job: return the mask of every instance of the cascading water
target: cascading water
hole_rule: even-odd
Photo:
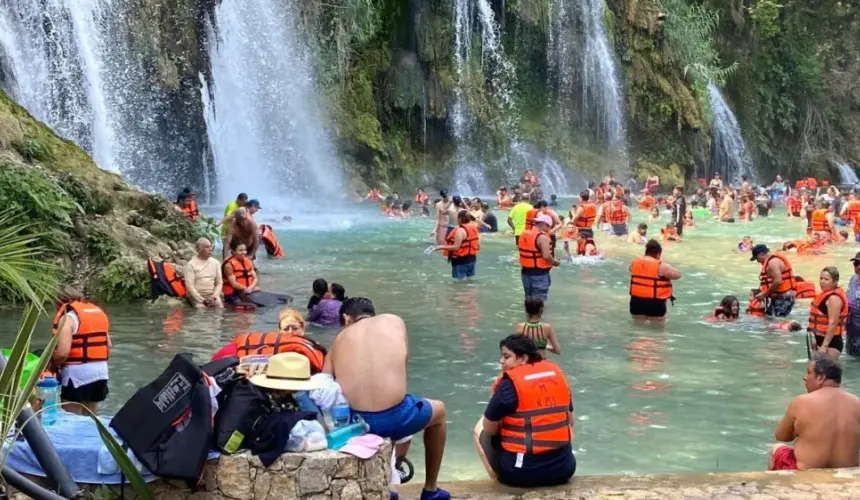
[[[550,0],[550,30],[548,56],[551,75],[557,87],[559,112],[563,120],[577,123],[581,129],[591,132],[595,137],[614,157],[623,162],[627,158],[626,123],[623,106],[623,94],[621,81],[604,24],[604,0]]]
[[[484,178],[479,185],[488,186],[486,167],[470,143],[472,122],[466,86],[477,82],[484,82],[504,118],[500,125],[513,143],[517,136],[516,103],[511,90],[515,76],[513,65],[506,59],[501,42],[501,30],[489,0],[453,0],[455,17],[454,55],[457,74],[457,82],[452,117],[454,135],[457,140],[457,157],[454,178],[455,185],[466,185],[475,183],[475,174]],[[481,35],[480,78],[476,78],[469,73],[477,69],[471,67],[474,62],[472,57],[473,37],[477,32]]]
[[[741,176],[745,176],[751,181],[755,181],[757,177],[757,172],[744,142],[738,122],[730,107],[716,86],[711,82],[708,87],[712,118],[712,131],[713,135],[712,148],[712,162],[710,172],[705,172],[702,176],[706,178],[711,176],[715,173],[719,173],[723,179],[735,183],[739,182]]]
[[[207,129],[215,165],[219,197],[222,201],[232,199],[240,191],[248,192],[251,196],[284,201],[288,195],[303,198],[318,196],[338,197],[342,195],[340,173],[331,144],[323,127],[306,46],[302,41],[297,24],[299,16],[295,0],[224,0],[216,7],[214,23],[218,33],[209,35],[212,78],[211,101],[204,86],[203,93]]]
[[[464,196],[485,196],[495,191],[490,188],[484,174],[484,170],[483,165],[465,164],[461,164],[456,167],[454,177],[454,193]]]
[[[837,162],[836,164],[840,172],[841,182],[844,185],[857,185],[860,181],[854,169],[846,163],[841,162]]]
[[[91,153],[99,166],[108,170],[119,171],[114,158],[115,136],[112,118],[105,89],[103,61],[105,22],[112,15],[110,2],[106,0],[7,0],[0,12],[0,42],[5,59],[2,63],[8,73],[4,86],[15,100],[30,111],[35,117],[52,127],[59,135],[72,140]]]
[[[551,194],[566,196],[578,192],[586,187],[587,183],[583,176],[573,173],[566,173],[566,169],[555,159],[545,154],[541,154],[529,146],[517,142],[513,147],[513,156],[517,164],[522,166],[523,170],[530,169],[538,175],[544,197],[548,199]]]

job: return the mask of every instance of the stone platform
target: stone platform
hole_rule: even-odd
[[[576,478],[569,484],[561,487],[527,490],[505,487],[489,481],[470,481],[442,484],[457,500],[679,500],[860,500],[860,468],[856,469],[818,470],[799,472],[766,472],[662,475],[644,476],[589,476]],[[419,497],[421,484],[409,484],[400,488],[401,498],[410,499]]]

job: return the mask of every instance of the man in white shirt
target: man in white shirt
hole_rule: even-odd
[[[187,297],[191,305],[199,309],[206,308],[224,308],[221,298],[222,288],[222,272],[220,263],[212,257],[213,247],[212,243],[206,238],[201,238],[196,242],[197,255],[188,262],[184,269],[184,277],[187,293]]]

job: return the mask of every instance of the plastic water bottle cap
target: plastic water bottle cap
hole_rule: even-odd
[[[53,377],[51,377],[42,379],[37,382],[37,387],[48,388],[55,388],[59,386],[59,381]]]

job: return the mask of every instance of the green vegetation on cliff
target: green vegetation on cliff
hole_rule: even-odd
[[[47,257],[59,264],[63,282],[77,284],[96,299],[112,302],[123,302],[147,298],[149,287],[145,262],[148,257],[186,259],[191,251],[189,243],[204,233],[202,228],[189,223],[164,199],[146,194],[127,185],[119,176],[100,170],[79,147],[58,137],[0,91],[0,208],[15,216],[13,220],[0,218],[0,222],[24,225],[23,234],[32,236],[32,245],[43,247]],[[17,297],[0,295],[0,301],[14,301]]]

